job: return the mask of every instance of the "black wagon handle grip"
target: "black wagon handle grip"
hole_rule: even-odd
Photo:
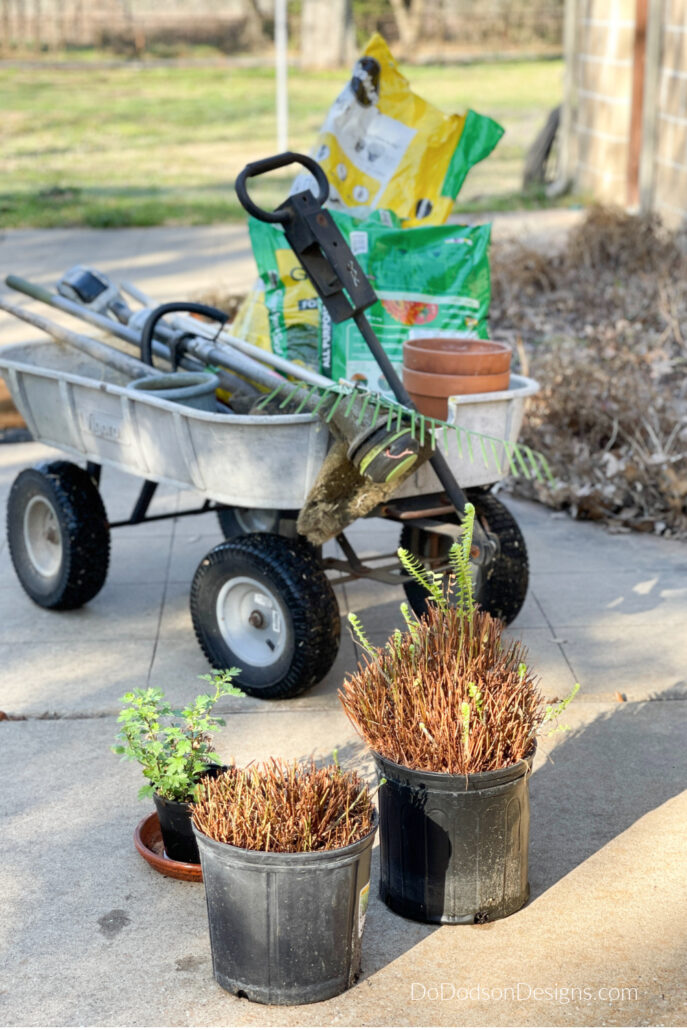
[[[200,315],[213,320],[224,326],[229,319],[229,314],[215,307],[193,302],[171,302],[159,306],[150,313],[143,327],[140,345],[142,361],[154,368],[152,345],[155,328],[160,319],[166,315],[175,312],[182,312]],[[173,352],[171,356],[174,369],[176,372],[176,356]]]
[[[294,152],[287,152],[258,160],[246,165],[237,178],[235,188],[238,199],[246,211],[261,221],[271,223],[286,223],[291,216],[287,209],[279,209],[269,212],[256,205],[249,195],[246,184],[247,179],[293,164],[300,164],[313,175],[316,180],[319,190],[317,201],[321,207],[325,203],[329,195],[329,185],[325,172],[315,160],[307,155]]]

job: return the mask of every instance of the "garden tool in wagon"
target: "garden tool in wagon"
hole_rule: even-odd
[[[352,318],[400,404],[375,401],[376,415],[384,408],[383,421],[373,421],[351,442],[345,436],[335,443],[298,518],[298,530],[315,544],[333,537],[354,518],[361,517],[389,498],[402,481],[428,459],[460,520],[464,517],[466,499],[442,454],[436,449],[434,433],[424,434],[424,424],[364,313],[377,299],[374,290],[333,219],[323,207],[330,189],[324,171],[310,156],[289,152],[247,164],[236,181],[236,194],[245,209],[258,220],[282,224],[287,239],[335,324]],[[295,192],[272,212],[260,208],[249,195],[246,180],[295,163],[301,165],[314,175],[319,190],[317,198],[310,190]],[[322,407],[330,404],[327,419],[336,427],[335,412],[343,405],[344,414],[364,413],[371,400],[361,392],[334,389],[319,400]],[[491,556],[494,545],[482,527],[477,531],[473,558],[479,562]],[[282,411],[291,400],[291,394],[281,402]]]
[[[83,320],[140,349],[145,368],[152,373],[153,355],[169,359],[174,370],[180,364],[192,370],[210,366],[220,377],[222,387],[231,391],[236,411],[252,411],[260,397],[259,411],[284,410],[285,402],[272,399],[289,386],[288,402],[299,411],[314,411],[328,426],[336,439],[318,478],[317,503],[313,496],[313,509],[318,512],[317,527],[303,532],[319,543],[340,531],[342,516],[348,521],[362,516],[389,497],[395,487],[431,450],[409,429],[406,411],[360,389],[338,387],[332,380],[287,360],[260,350],[222,331],[228,316],[217,308],[191,302],[176,302],[132,311],[106,274],[77,265],[59,281],[57,294],[14,275],[7,276],[7,285],[40,301]],[[40,327],[57,339],[64,339],[64,330],[43,319]],[[221,331],[215,332],[209,323],[183,317],[181,313],[196,313],[218,323]],[[266,364],[272,365],[302,382],[295,386]],[[30,316],[21,308],[11,312],[28,321]],[[253,383],[271,392],[267,398],[259,394]],[[68,341],[76,346],[73,333]],[[164,320],[171,316],[171,325]]]

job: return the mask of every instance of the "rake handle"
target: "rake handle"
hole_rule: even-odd
[[[398,401],[412,410],[417,409],[372,328],[364,312],[354,315],[354,321]],[[467,498],[457,482],[443,454],[437,448],[429,460],[438,478],[457,514],[463,517]]]

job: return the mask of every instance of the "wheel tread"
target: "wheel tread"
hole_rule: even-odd
[[[39,464],[19,474],[12,485],[7,506],[7,535],[10,556],[19,579],[28,595],[37,603],[43,607],[55,610],[68,610],[78,608],[92,599],[104,585],[109,565],[110,537],[106,513],[99,491],[87,471],[68,461],[59,460]],[[64,543],[63,560],[59,582],[51,594],[42,594],[30,585],[22,573],[22,555],[16,537],[20,530],[18,524],[22,511],[22,494],[25,484],[38,477],[48,480],[50,500],[55,503]]]
[[[245,692],[254,696],[273,699],[297,696],[322,679],[330,669],[338,652],[340,637],[340,618],[336,598],[316,555],[306,543],[271,534],[261,533],[243,536],[219,544],[205,556],[197,570],[191,586],[190,603],[193,625],[199,645],[211,664],[217,663],[217,655],[202,618],[203,600],[208,575],[213,568],[225,562],[230,555],[239,555],[249,560],[266,577],[279,575],[287,591],[298,599],[298,604],[290,609],[294,629],[295,647],[294,659],[286,675],[276,684],[259,688],[237,682]]]

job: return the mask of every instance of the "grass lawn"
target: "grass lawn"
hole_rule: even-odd
[[[271,68],[202,67],[125,65],[114,67],[0,66],[0,227],[111,226],[206,223],[244,217],[232,190],[236,174],[246,162],[275,152],[274,78]],[[448,113],[469,107],[498,119],[507,132],[494,154],[470,173],[457,206],[474,210],[537,203],[539,198],[524,198],[519,194],[523,155],[561,93],[562,61],[561,60],[404,68],[413,88]],[[289,79],[290,148],[307,152],[329,106],[346,81],[346,72],[309,73],[293,71]],[[286,193],[290,176],[265,186],[256,198],[265,205],[278,203]]]

